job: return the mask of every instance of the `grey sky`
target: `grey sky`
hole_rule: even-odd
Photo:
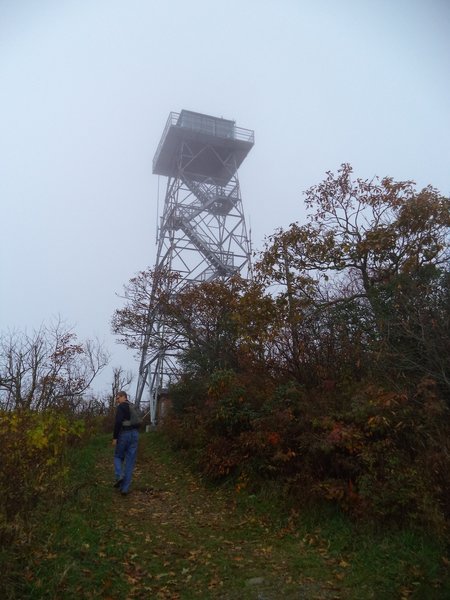
[[[420,186],[432,184],[446,194],[450,193],[450,4],[445,0],[190,0],[126,0],[0,0],[0,194],[1,216],[0,269],[0,328],[33,328],[59,314],[72,326],[81,338],[99,336],[113,353],[111,366],[136,367],[132,354],[114,343],[109,324],[112,313],[121,303],[115,295],[135,272],[154,263],[158,178],[151,173],[151,162],[169,112],[187,109],[236,120],[238,126],[255,130],[256,145],[239,170],[243,201],[255,251],[262,248],[264,236],[305,217],[302,192],[323,179],[326,170],[336,170],[343,161],[352,163],[356,176],[390,175],[396,179],[414,179]],[[94,388],[105,390],[112,375],[109,367]]]

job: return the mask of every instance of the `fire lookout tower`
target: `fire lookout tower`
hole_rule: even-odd
[[[157,254],[154,272],[154,289],[158,284],[156,274],[169,271],[178,275],[172,294],[189,283],[226,279],[238,273],[247,278],[251,273],[251,250],[244,217],[237,170],[254,144],[254,132],[236,126],[234,121],[184,110],[179,113],[170,113],[153,161],[153,173],[168,177],[163,213],[159,223],[157,238]],[[155,288],[151,293],[146,329],[143,339],[135,403],[140,404],[147,385],[149,395],[151,421],[155,424],[157,417],[158,399],[162,390],[168,386],[175,373],[176,357],[176,334],[170,330],[158,308]]]

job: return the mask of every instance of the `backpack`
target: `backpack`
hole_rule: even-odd
[[[134,405],[134,404],[128,402],[128,404],[130,412],[130,419],[128,420],[124,420],[122,424],[123,426],[128,427],[137,428],[141,425],[142,421],[142,417],[139,411]]]

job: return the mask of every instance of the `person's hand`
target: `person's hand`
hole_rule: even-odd
[[[117,439],[113,439],[112,441],[112,445],[115,446],[117,445]]]

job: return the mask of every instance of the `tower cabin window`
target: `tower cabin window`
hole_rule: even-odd
[[[234,139],[234,131],[235,125],[234,121],[220,119],[186,111],[182,111],[180,114],[177,125],[183,128],[209,135],[222,138]]]

